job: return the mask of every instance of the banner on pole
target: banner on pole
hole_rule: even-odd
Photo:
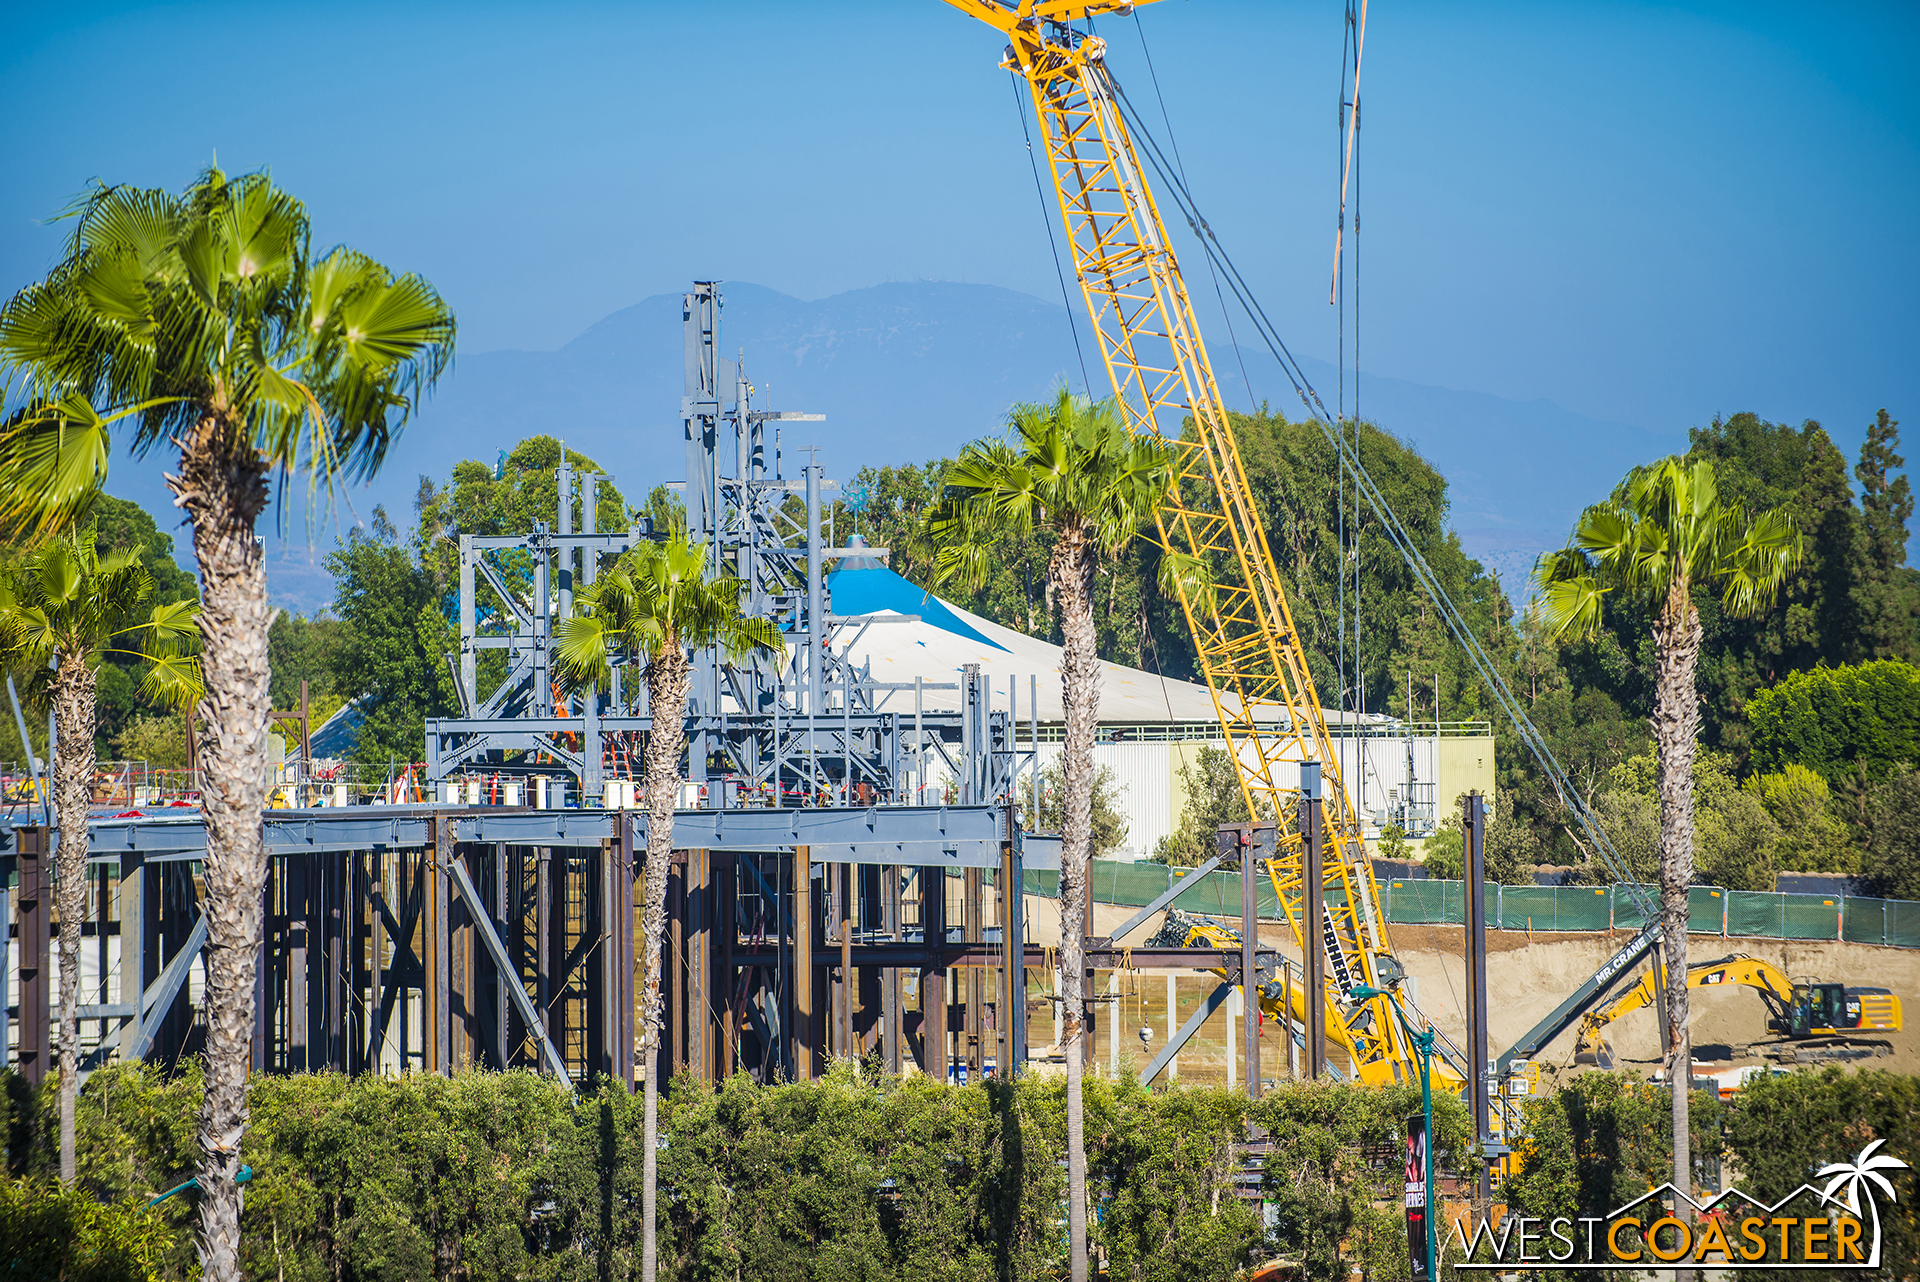
[[[1406,1125],[1405,1211],[1413,1279],[1430,1278],[1428,1255],[1428,1190],[1426,1176],[1428,1168],[1428,1137],[1424,1114],[1416,1113],[1407,1118]]]

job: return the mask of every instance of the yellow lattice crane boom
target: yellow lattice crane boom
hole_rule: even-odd
[[[1319,760],[1326,783],[1325,918],[1318,929],[1305,927],[1302,844],[1292,833],[1269,870],[1279,899],[1303,948],[1324,934],[1329,950],[1327,1012],[1328,1035],[1345,1045],[1362,1081],[1410,1080],[1415,1064],[1385,997],[1353,1003],[1346,989],[1361,982],[1382,990],[1396,979],[1376,884],[1311,675],[1177,261],[1121,111],[1100,38],[1068,27],[1070,21],[1131,9],[1119,0],[946,0],[1006,35],[1002,65],[1024,82],[1038,126],[1075,270],[1117,401],[1133,430],[1161,436],[1176,447],[1178,479],[1156,516],[1157,536],[1167,551],[1199,558],[1214,571],[1212,590],[1199,600],[1182,588],[1180,602],[1253,816],[1288,822],[1298,789],[1296,761]]]

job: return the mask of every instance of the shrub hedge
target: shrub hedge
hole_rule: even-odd
[[[1060,1277],[1064,1263],[1063,1089],[1051,1080],[960,1087],[841,1066],[817,1084],[761,1087],[742,1077],[709,1091],[678,1082],[662,1109],[662,1276],[687,1281],[750,1278],[939,1282]],[[457,1076],[347,1077],[332,1074],[255,1078],[246,1159],[254,1168],[242,1218],[247,1273],[281,1282],[424,1279],[615,1279],[638,1275],[640,1230],[640,1098],[610,1085],[575,1093],[535,1074],[474,1072]],[[1399,1213],[1376,1203],[1379,1176],[1355,1156],[1361,1147],[1396,1147],[1403,1118],[1418,1107],[1418,1089],[1367,1090],[1335,1085],[1281,1087],[1255,1105],[1228,1091],[1185,1087],[1151,1093],[1134,1083],[1086,1082],[1093,1231],[1115,1277],[1152,1282],[1225,1278],[1277,1252],[1345,1279],[1348,1258],[1381,1282],[1408,1275]],[[178,1197],[147,1213],[143,1202],[191,1175],[200,1080],[192,1065],[170,1077],[143,1066],[113,1066],[91,1075],[80,1097],[77,1193],[54,1191],[54,1095],[0,1074],[11,1182],[0,1208],[0,1241],[12,1241],[32,1225],[98,1225],[100,1272],[63,1265],[46,1276],[187,1278],[195,1274],[190,1200]],[[1256,1207],[1235,1196],[1236,1148],[1252,1123],[1275,1132],[1263,1186],[1278,1221],[1270,1234]],[[1443,1148],[1460,1151],[1466,1128],[1458,1100],[1437,1099]]]

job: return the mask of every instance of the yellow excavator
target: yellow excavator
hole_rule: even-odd
[[[1856,1047],[1872,1053],[1888,1053],[1891,1045],[1881,1040],[1860,1038],[1858,1034],[1869,1031],[1901,1031],[1904,1013],[1900,998],[1885,987],[1850,987],[1837,982],[1795,981],[1772,963],[1742,953],[1688,966],[1688,988],[1743,985],[1758,991],[1769,1011],[1768,1029],[1791,1040],[1826,1039],[1830,1047]],[[1575,1061],[1612,1069],[1615,1061],[1603,1031],[1612,1021],[1655,1002],[1657,984],[1666,982],[1663,964],[1658,974],[1650,968],[1640,981],[1609,1003],[1583,1016]]]

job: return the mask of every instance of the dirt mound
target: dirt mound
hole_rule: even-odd
[[[1628,935],[1489,932],[1489,1038],[1496,1054],[1532,1029],[1626,941]],[[1892,1057],[1872,1060],[1873,1066],[1920,1073],[1920,951],[1846,943],[1732,939],[1694,935],[1689,942],[1692,962],[1740,953],[1765,958],[1796,979],[1816,979],[1889,988],[1903,999],[1906,1026],[1900,1033],[1872,1035],[1892,1044]],[[1441,1029],[1456,1039],[1464,1037],[1464,930],[1460,927],[1392,926],[1395,951],[1413,979],[1418,1003]],[[1731,1066],[1765,1062],[1765,1052],[1783,1040],[1767,1029],[1768,1011],[1761,996],[1751,988],[1693,988],[1691,1030],[1697,1057]],[[1660,1060],[1659,1026],[1651,1005],[1616,1020],[1608,1029],[1618,1065],[1650,1073]],[[1543,1065],[1563,1073],[1574,1070],[1575,1033],[1571,1029],[1557,1037],[1538,1057]],[[1645,972],[1644,964],[1613,986],[1614,997]]]

